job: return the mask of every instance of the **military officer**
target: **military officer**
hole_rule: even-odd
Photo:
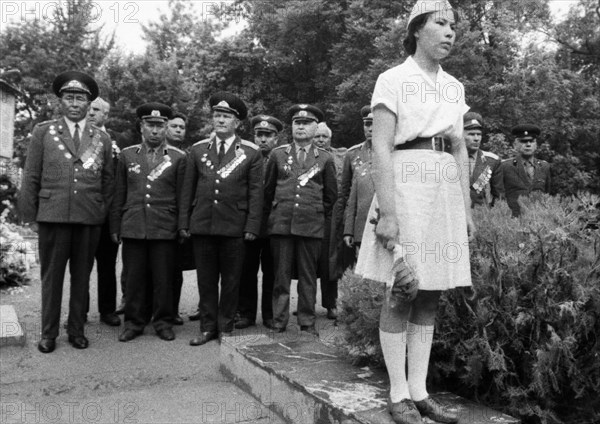
[[[336,214],[342,211],[337,205],[341,198],[338,191],[338,199],[334,205],[332,214],[325,222],[325,235],[321,251],[318,268],[318,275],[320,280],[322,305],[327,311],[327,317],[330,319],[337,319],[337,310],[336,306],[338,294],[338,288],[337,281],[341,276],[342,270],[337,266],[338,260],[338,255],[342,254],[343,244],[342,235],[343,237],[342,219],[339,219]],[[341,186],[341,178],[344,158],[348,148],[335,148],[331,147],[332,132],[325,122],[319,122],[313,142],[315,146],[326,150],[333,156],[336,173],[336,178],[338,190]]]
[[[480,149],[482,138],[483,120],[479,113],[468,111],[463,118],[464,125],[463,136],[467,149],[469,163],[470,179],[470,192],[472,208],[476,205],[482,205],[493,206],[495,200],[503,197],[502,176],[499,168],[501,162],[500,157],[493,153]]]
[[[242,139],[236,135],[236,130],[247,115],[247,108],[243,101],[232,93],[220,92],[211,96],[209,103],[211,108],[215,135],[194,144],[188,157],[180,222],[183,236],[187,237],[191,234],[193,242],[200,299],[200,334],[189,342],[192,346],[202,345],[218,337],[219,333],[229,333],[233,331],[235,314],[238,302],[239,286],[244,257],[244,241],[254,241],[260,232],[263,197],[263,159],[258,147],[253,143]],[[219,278],[222,283],[219,298]]]
[[[64,273],[68,261],[70,268],[70,297],[67,330],[69,343],[77,349],[86,349],[89,343],[84,334],[84,324],[89,293],[89,279],[103,223],[112,199],[114,184],[111,140],[109,135],[85,119],[91,102],[98,97],[98,87],[96,81],[88,75],[78,71],[68,71],[56,76],[52,86],[54,93],[58,96],[62,118],[38,124],[33,131],[26,161],[19,201],[23,222],[35,222],[34,229],[38,229],[42,287],[42,333],[38,348],[43,353],[53,352],[56,345],[55,340],[58,335]]]
[[[116,307],[117,284],[116,277],[116,262],[118,251],[118,245],[112,242],[110,235],[108,215],[106,220],[102,227],[100,239],[95,253],[97,276],[98,310],[100,314],[100,321],[110,326],[119,326],[122,322],[115,311]],[[107,133],[111,139],[113,156],[113,163],[115,170],[118,159],[118,155],[121,149],[125,147],[121,138],[113,131],[106,128],[105,125],[109,115],[110,107],[109,103],[100,97],[92,101],[88,111],[87,120]],[[89,296],[87,310],[89,311]]]
[[[517,199],[521,196],[526,196],[533,191],[540,191],[549,193],[551,188],[551,183],[550,164],[544,160],[536,159],[534,155],[537,148],[537,137],[542,133],[538,126],[530,124],[521,124],[512,128],[511,133],[515,137],[514,144],[514,148],[516,152],[516,156],[502,161],[500,169],[502,174],[503,185],[507,203],[511,210],[514,217],[520,216],[520,206]]]
[[[183,270],[194,269],[193,250],[191,240],[187,239],[181,239],[182,243],[178,243],[175,272],[173,282],[173,323],[176,325],[183,325],[183,320],[179,313],[179,308],[183,278]],[[185,137],[188,118],[182,113],[178,112],[174,112],[171,118],[167,121],[166,138],[167,144],[183,150],[183,144]]]
[[[273,260],[271,252],[269,239],[266,235],[266,221],[263,216],[259,237],[253,241],[245,241],[245,256],[240,286],[238,308],[238,316],[235,323],[235,328],[242,329],[254,325],[257,313],[258,287],[257,274],[260,266],[262,270],[262,290],[261,307],[263,324],[268,328],[272,328],[273,324],[272,296],[274,279]],[[279,134],[283,129],[283,123],[273,116],[265,115],[257,115],[250,120],[254,133],[254,140],[261,153],[263,164],[263,171],[268,161],[268,157],[274,147],[278,146]]]
[[[362,237],[367,219],[368,214],[373,198],[375,192],[374,183],[371,173],[371,167],[372,163],[368,161],[355,168],[353,175],[353,179],[350,193],[345,211],[344,224],[344,242],[348,248],[353,248],[358,252],[362,241]]]
[[[352,187],[354,175],[359,168],[362,175],[367,166],[370,167],[372,152],[372,147],[371,140],[372,136],[373,114],[369,105],[361,107],[360,113],[362,118],[365,141],[349,148],[344,160],[341,179],[340,198],[336,205],[339,210],[336,214],[339,220],[343,222],[345,215],[345,210],[347,206]],[[356,254],[354,248],[351,254],[340,257],[342,261],[339,266],[344,270],[356,262]],[[350,244],[346,238],[344,241],[345,247],[353,246],[354,238]],[[358,202],[364,202],[369,200],[362,199],[358,199]],[[336,224],[345,227],[344,223],[340,223]],[[344,227],[345,236],[349,235]]]
[[[178,233],[178,208],[185,169],[185,152],[166,144],[166,124],[172,113],[171,108],[161,103],[146,103],[137,108],[136,113],[141,122],[142,143],[128,147],[121,152],[117,169],[115,198],[111,212],[111,232],[114,243],[123,240],[123,260],[127,267],[126,284],[125,329],[118,338],[125,343],[142,334],[148,317],[152,315],[152,324],[159,338],[168,341],[176,339],[172,328],[173,306],[173,293],[172,280],[175,272],[176,240]],[[151,314],[147,309],[149,295],[153,298]]]
[[[317,123],[323,120],[323,112],[313,105],[299,104],[290,108],[289,114],[291,118],[293,143],[275,148],[269,157],[265,180],[265,212],[268,216],[268,233],[271,238],[271,248],[274,260],[275,276],[273,297],[274,331],[281,332],[285,331],[289,318],[289,299],[293,265],[295,264],[298,274],[298,320],[301,330],[319,336],[315,326],[315,314],[317,270],[326,219],[330,214],[337,197],[336,171],[332,156],[328,152],[313,145],[312,141],[317,129]]]

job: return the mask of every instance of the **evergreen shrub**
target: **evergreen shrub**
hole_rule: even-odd
[[[599,197],[590,193],[566,198],[539,195],[523,201],[523,215],[513,219],[504,201],[491,209],[480,208],[473,210],[478,233],[470,248],[473,289],[457,289],[446,292],[440,303],[429,371],[429,386],[449,390],[520,418],[526,423],[599,423],[600,409],[600,239],[598,227]],[[340,344],[355,363],[381,365],[383,361],[378,338],[378,317],[384,291],[382,287],[367,284],[348,272],[340,283],[340,319],[349,330]]]

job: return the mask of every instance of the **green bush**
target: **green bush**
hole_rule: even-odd
[[[473,211],[478,231],[475,241],[471,245],[471,262],[473,289],[459,289],[447,292],[442,298],[438,314],[429,375],[431,386],[449,390],[521,418],[526,423],[597,423],[600,412],[600,287],[600,238],[597,227],[599,197],[586,194],[578,197],[563,198],[541,195],[523,202],[524,213],[520,219],[511,218],[509,209],[502,203],[490,210],[481,208]],[[378,343],[377,317],[383,297],[383,289],[368,285],[348,273],[341,283],[341,319],[349,328],[346,350],[352,359],[360,363],[382,364],[382,358]]]

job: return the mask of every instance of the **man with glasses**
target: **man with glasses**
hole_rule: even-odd
[[[313,141],[317,128],[317,123],[323,120],[323,112],[315,106],[304,104],[299,104],[291,107],[288,113],[292,122],[292,143],[275,148],[269,157],[265,179],[265,215],[268,215],[268,230],[274,262],[275,276],[273,295],[273,331],[284,332],[289,320],[289,305],[292,270],[295,264],[298,274],[298,321],[301,331],[317,336],[315,309],[317,280],[317,267],[320,254],[326,218],[330,215],[337,196],[336,172],[332,156],[328,152],[313,145]]]
[[[549,193],[551,189],[551,181],[550,166],[548,162],[535,158],[534,155],[537,149],[537,138],[540,134],[540,128],[531,124],[521,124],[512,128],[512,134],[515,138],[514,143],[514,148],[517,155],[513,158],[505,160],[501,163],[500,170],[502,173],[504,189],[507,203],[511,210],[514,217],[520,216],[520,206],[517,199],[521,196],[525,196],[534,191],[540,191]]]

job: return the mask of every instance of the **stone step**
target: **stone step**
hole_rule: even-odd
[[[25,335],[22,327],[19,321],[15,310],[12,305],[0,305],[0,346],[23,346],[25,343]]]
[[[220,349],[220,370],[234,382],[291,423],[331,423],[348,424],[353,423],[374,424],[393,423],[386,407],[388,381],[386,371],[354,366],[340,356],[336,349],[307,334],[289,331],[277,334],[254,332],[247,332],[223,338]],[[437,393],[433,396],[442,403],[460,406],[459,424],[488,424],[496,423],[518,424],[519,420],[450,393]],[[430,420],[424,419],[424,423],[434,423]]]

